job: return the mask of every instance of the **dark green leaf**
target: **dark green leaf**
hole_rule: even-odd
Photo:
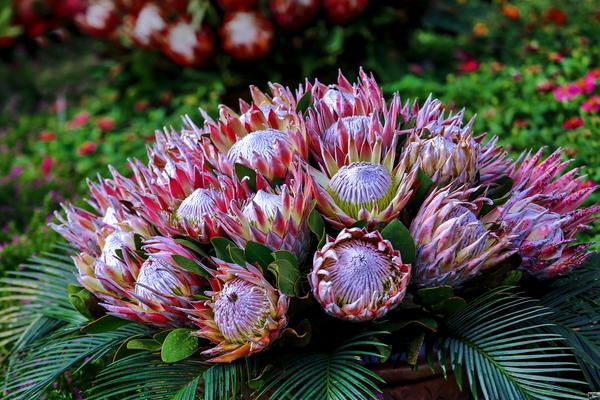
[[[309,215],[308,224],[309,228],[311,231],[317,238],[319,241],[325,234],[325,225],[322,217],[318,211],[314,207]]]
[[[282,259],[286,260],[296,267],[299,267],[299,263],[295,255],[292,253],[288,251],[284,250],[279,250],[272,253],[272,254],[275,260],[279,260]]]
[[[465,309],[467,305],[467,303],[463,298],[459,297],[450,297],[438,303],[432,305],[431,310],[437,313],[446,315],[454,313],[459,312]]]
[[[365,228],[368,226],[368,222],[364,220],[360,220],[358,221],[357,221],[351,225],[350,224],[350,228]]]
[[[430,305],[439,303],[453,296],[455,291],[449,286],[439,286],[437,287],[425,288],[417,290],[417,293],[423,305]]]
[[[81,328],[82,331],[89,334],[96,334],[115,331],[121,327],[132,323],[132,322],[122,319],[116,317],[111,315],[106,315],[94,321],[93,321]]]
[[[300,99],[297,104],[296,108],[296,112],[298,112],[304,114],[312,104],[312,96],[311,91],[306,91],[306,92]]]
[[[429,176],[428,176],[419,168],[417,172],[417,177],[418,187],[415,193],[415,202],[418,204],[422,204],[426,197],[429,191],[433,184],[433,182]]]
[[[272,272],[276,279],[277,286],[281,292],[289,296],[295,296],[299,294],[298,285],[300,278],[300,272],[297,266],[292,265],[290,262],[284,259],[280,259],[274,261],[268,265],[268,270]]]
[[[414,264],[416,257],[416,247],[411,235],[407,228],[398,220],[392,220],[381,232],[383,237],[391,242],[393,247],[400,252],[403,263]]]
[[[230,256],[230,253],[228,248],[229,246],[234,247],[238,247],[233,242],[225,238],[221,237],[216,237],[211,240],[211,245],[212,243],[214,250],[215,248],[215,253],[216,257],[226,262],[233,262]]]
[[[175,241],[190,250],[191,250],[204,257],[208,257],[209,256],[206,250],[202,248],[201,244],[195,241],[190,240],[192,239],[177,238]]]
[[[244,165],[239,163],[235,163],[235,172],[237,177],[242,181],[246,176],[248,179],[248,186],[252,191],[256,191],[256,171]]]
[[[162,345],[161,354],[161,359],[165,362],[171,363],[181,361],[194,354],[198,349],[198,337],[190,335],[194,330],[182,328],[178,328],[170,332],[165,339]]]
[[[245,251],[246,259],[251,263],[258,263],[261,267],[266,268],[268,267],[270,263],[274,261],[274,258],[272,254],[272,250],[268,247],[262,244],[252,241],[248,241],[246,245]]]
[[[186,257],[176,254],[171,255],[173,259],[177,264],[177,265],[183,269],[204,277],[209,278],[211,277],[209,273],[196,262]]]
[[[517,284],[521,279],[523,275],[523,271],[514,270],[502,281],[501,285],[506,286],[513,286]]]
[[[127,342],[127,348],[131,350],[141,350],[152,351],[152,352],[161,350],[161,343],[160,343],[153,339],[133,339]]]
[[[234,264],[242,265],[242,266],[246,264],[246,259],[244,250],[240,248],[236,247],[228,246],[230,257]]]

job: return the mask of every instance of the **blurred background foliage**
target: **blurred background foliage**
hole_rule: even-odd
[[[220,102],[235,106],[238,96],[248,100],[248,84],[254,84],[265,90],[269,81],[283,82],[293,88],[305,78],[333,82],[340,67],[348,77],[356,76],[359,66],[373,72],[388,93],[399,91],[403,99],[438,97],[451,109],[466,107],[468,118],[477,113],[476,131],[494,134],[515,154],[530,147],[547,146],[547,153],[561,146],[590,179],[600,182],[600,103],[598,99],[600,14],[597,0],[546,1],[452,0],[372,0],[358,17],[342,24],[332,23],[321,9],[312,21],[298,31],[275,30],[272,51],[258,60],[240,61],[221,51],[203,68],[183,68],[159,52],[84,35],[68,20],[36,37],[13,23],[14,3],[1,0],[0,9],[0,95],[0,272],[17,267],[31,255],[48,249],[58,237],[45,226],[62,200],[82,203],[86,188],[85,179],[108,173],[109,164],[126,171],[127,157],[144,157],[146,143],[153,139],[154,131],[165,126],[179,127],[184,114],[201,124],[198,106],[214,115]],[[599,247],[600,231],[597,227],[585,236]],[[268,6],[261,1],[257,7],[270,18]],[[10,35],[10,43],[1,41]],[[591,200],[600,200],[597,192]]]

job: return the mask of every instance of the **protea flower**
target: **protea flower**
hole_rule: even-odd
[[[260,106],[255,104],[248,108],[246,104],[242,103],[243,113],[242,117],[223,105],[220,109],[220,118],[217,123],[211,119],[207,119],[205,129],[210,135],[211,143],[202,137],[205,154],[210,162],[226,175],[234,176],[234,164],[239,163],[256,170],[270,181],[274,178],[284,178],[296,154],[305,160],[308,155],[308,147],[304,122],[298,113],[287,108],[295,103],[289,91],[277,85],[272,86],[274,96],[270,98],[256,90],[252,90],[253,95],[261,99]]]
[[[435,190],[426,198],[409,228],[417,248],[417,255],[413,270],[414,276],[413,280],[419,287],[429,287],[439,285],[459,286],[484,270],[494,267],[515,252],[509,248],[511,238],[507,235],[499,236],[487,229],[477,215],[478,206],[485,200],[481,198],[469,203],[467,199],[476,189],[462,189],[454,190],[447,187]]]
[[[577,234],[590,228],[590,224],[598,218],[593,216],[600,211],[600,205],[570,212],[564,215],[552,211],[536,202],[537,200],[546,201],[543,195],[528,196],[518,192],[505,204],[494,210],[491,215],[485,217],[491,222],[501,224],[502,229],[513,236],[512,241],[513,246],[517,248],[522,260],[521,269],[540,279],[546,279],[565,274],[583,263],[591,253],[586,251],[592,243],[574,244]]]
[[[402,301],[411,275],[411,265],[403,263],[399,252],[393,248],[390,242],[383,239],[378,231],[370,232],[360,228],[342,229],[335,239],[329,237],[326,244],[314,254],[313,269],[309,276],[313,294],[328,314],[350,321],[364,321],[382,317]]]
[[[274,18],[278,25],[284,29],[297,29],[305,25],[312,20],[319,9],[320,5],[320,0],[269,0],[269,7]]]
[[[187,67],[194,67],[207,64],[214,51],[215,43],[214,35],[207,25],[203,26],[198,32],[191,23],[182,20],[168,27],[162,47],[163,52],[177,64]]]
[[[335,23],[342,23],[347,22],[355,18],[361,14],[368,3],[368,0],[324,0],[324,7],[327,15],[330,20]]]
[[[310,242],[310,234],[307,223],[311,207],[311,183],[303,169],[296,165],[285,183],[274,190],[265,179],[257,175],[257,189],[255,193],[246,197],[231,198],[228,211],[217,214],[223,228],[236,244],[244,248],[247,241],[252,241],[264,244],[274,250],[287,250],[292,252],[301,260],[305,259],[307,248]]]
[[[87,8],[84,13],[80,14],[76,17],[76,21],[79,27],[87,33],[93,36],[100,37],[106,37],[111,35],[116,29],[119,22],[116,9],[114,3],[109,0],[98,0],[91,3]]]
[[[212,291],[205,294],[212,298],[207,301],[194,302],[193,309],[188,310],[190,317],[200,328],[196,335],[207,339],[217,345],[201,354],[211,357],[210,362],[229,362],[264,350],[281,335],[288,322],[286,314],[290,300],[267,282],[260,271],[251,265],[240,266],[213,259],[218,268],[211,281]]]
[[[164,19],[163,11],[156,4],[150,3],[146,3],[141,9],[135,18],[130,22],[129,35],[138,47],[145,49],[150,49],[156,45],[158,36],[166,29],[167,25]]]
[[[272,24],[264,15],[256,11],[234,11],[225,15],[220,29],[220,33],[223,50],[235,59],[248,61],[263,57],[270,51],[274,36]]]

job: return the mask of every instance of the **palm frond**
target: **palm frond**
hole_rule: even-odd
[[[139,352],[120,359],[108,365],[98,376],[90,393],[89,400],[104,400],[108,399],[131,400],[178,400],[195,399],[198,389],[199,380],[208,365],[200,361],[188,359],[175,363],[164,363],[158,354],[146,352]]]
[[[111,332],[85,335],[80,333],[77,326],[69,325],[57,330],[50,335],[36,341],[11,358],[3,390],[6,400],[35,400],[63,373],[74,368],[78,369],[111,353],[128,338],[132,336],[147,333],[147,328],[137,324],[131,323]]]
[[[250,380],[258,375],[259,367],[260,363],[256,356],[248,359],[239,360],[229,364],[215,364],[205,371],[203,376],[204,380],[204,399],[208,400],[231,399],[229,400],[243,399],[248,388]]]
[[[436,355],[445,374],[448,363],[453,370],[458,384],[462,387],[463,368],[466,373],[471,392],[476,398],[480,395],[486,399],[509,399],[513,400],[526,399],[584,399],[583,394],[570,386],[585,384],[569,375],[580,373],[580,369],[574,358],[572,353],[561,335],[545,332],[541,329],[553,324],[549,323],[541,323],[540,319],[552,314],[552,310],[542,306],[538,300],[511,293],[509,288],[500,288],[476,299],[463,311],[450,317],[446,322],[447,336],[441,338]]]
[[[572,348],[587,381],[592,390],[599,391],[600,385],[600,255],[596,254],[590,258],[585,265],[572,272],[569,276],[560,279],[553,283],[549,292],[540,301],[554,312],[546,318],[554,323],[548,330],[563,336]]]
[[[270,399],[327,400],[363,400],[371,397],[375,398],[381,391],[377,384],[383,382],[382,378],[361,364],[360,360],[367,357],[381,357],[380,352],[365,350],[370,347],[380,348],[383,344],[372,337],[379,333],[366,332],[355,337],[343,344],[332,352],[309,353],[287,360],[266,378],[266,383],[259,397],[268,394]]]

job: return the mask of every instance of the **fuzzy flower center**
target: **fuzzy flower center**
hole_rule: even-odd
[[[95,28],[100,29],[104,28],[107,21],[114,9],[114,5],[109,1],[102,1],[90,5],[86,13],[86,23],[91,26]]]
[[[251,12],[237,12],[234,17],[226,26],[229,38],[234,46],[244,46],[253,44],[258,40],[260,33],[256,18]]]
[[[183,23],[178,23],[175,27],[170,30],[168,38],[169,44],[172,51],[188,58],[192,58],[194,55],[194,50],[197,44],[196,32],[191,24]]]
[[[134,29],[134,34],[137,40],[139,40],[142,44],[147,45],[150,43],[151,35],[155,32],[161,31],[165,27],[165,23],[160,14],[160,10],[156,5],[148,4],[140,11]]]
[[[256,207],[260,207],[267,219],[272,220],[276,216],[278,211],[281,212],[283,205],[283,200],[281,195],[269,193],[262,190],[259,190],[252,199],[252,201],[247,204],[242,211],[243,213],[251,222],[256,220]]]
[[[102,252],[99,259],[104,265],[108,267],[112,274],[121,275],[126,272],[126,265],[118,258],[117,251],[122,249],[122,247],[133,243],[133,234],[119,231],[115,231],[106,237]]]
[[[157,257],[150,256],[141,266],[134,289],[135,294],[145,300],[160,302],[163,300],[158,294],[171,295],[181,291],[181,283],[174,271],[172,266]]]
[[[263,157],[268,164],[278,155],[277,146],[282,145],[291,147],[291,142],[287,135],[280,131],[269,129],[251,132],[232,145],[227,154],[227,158],[232,164],[243,160],[252,161],[255,154],[259,157]]]
[[[271,310],[269,298],[264,288],[255,285],[239,278],[235,278],[225,283],[213,306],[214,318],[216,325],[226,341],[230,342],[243,343],[256,336],[261,335],[258,331],[264,324]]]
[[[217,193],[215,190],[211,189],[198,188],[182,201],[176,212],[176,218],[187,222],[192,225],[198,225],[202,223],[205,216],[214,215],[216,203],[214,197]]]
[[[339,169],[337,173],[332,177],[329,183],[329,189],[331,193],[345,211],[356,218],[361,208],[384,207],[387,205],[393,184],[393,181],[390,175],[383,165],[366,162],[355,162]]]
[[[382,293],[385,284],[391,274],[391,259],[379,251],[375,245],[361,240],[353,240],[337,246],[336,250],[337,260],[329,268],[331,279],[338,301],[345,304],[354,302],[362,298],[369,299],[375,295]]]
[[[326,130],[323,139],[325,144],[330,146],[336,144],[338,140],[338,129],[340,129],[342,125],[348,133],[348,137],[356,140],[362,134],[366,134],[369,130],[371,118],[363,115],[361,116],[350,116],[341,118]]]

